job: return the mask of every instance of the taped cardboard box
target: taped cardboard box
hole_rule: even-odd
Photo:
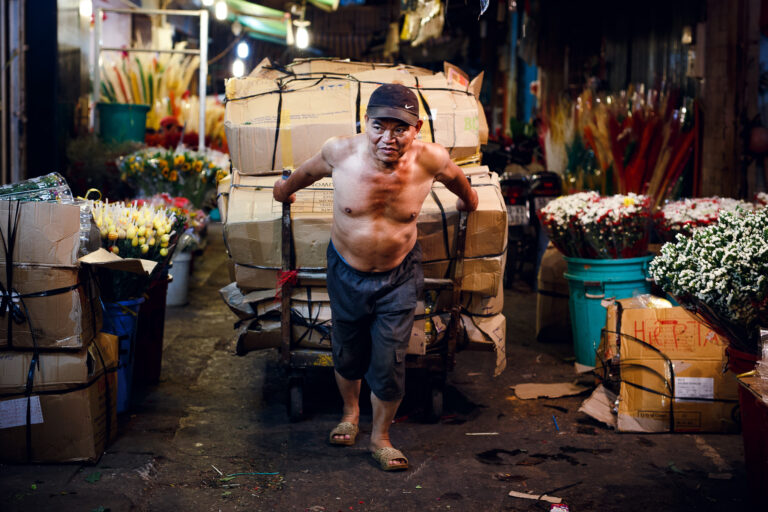
[[[568,283],[564,276],[567,266],[564,256],[550,243],[542,257],[538,277],[536,319],[536,336],[539,341],[552,341],[572,338],[571,332]]]
[[[107,363],[107,371],[100,370],[85,382],[72,388],[63,388],[55,392],[48,391],[44,394],[33,393],[29,398],[4,394],[0,401],[0,461],[8,463],[33,462],[45,463],[54,462],[97,462],[109,442],[115,439],[117,432],[116,395],[117,389],[116,358]],[[29,453],[27,449],[27,428],[30,433]],[[28,406],[30,411],[30,424],[26,425]],[[115,336],[107,335],[111,337],[116,345]]]
[[[463,263],[462,283],[461,287],[462,291],[471,292],[489,295],[497,293],[502,284],[503,272],[503,256],[480,258],[466,258]],[[428,278],[443,278],[447,277],[450,262],[446,261],[440,261],[438,262],[427,262],[423,264],[424,276]]]
[[[226,84],[227,103],[225,129],[233,165],[243,174],[266,174],[277,168],[295,168],[317,153],[329,137],[354,135],[364,128],[365,107],[372,92],[381,83],[401,83],[419,90],[420,117],[424,122],[419,136],[420,140],[439,143],[446,147],[453,159],[459,160],[477,156],[487,130],[487,124],[475,95],[466,89],[448,82],[442,73],[417,78],[404,69],[390,68],[353,73],[348,77],[303,77],[279,87],[277,81],[253,77],[228,80]]]
[[[247,176],[234,172],[224,236],[230,255],[241,268],[235,267],[236,280],[242,289],[272,288],[276,285],[275,272],[281,265],[281,230],[282,204],[272,199],[272,189],[276,176]],[[478,209],[469,214],[465,250],[465,258],[489,257],[483,266],[487,274],[490,265],[495,276],[491,281],[481,276],[467,280],[466,290],[488,293],[496,293],[502,272],[502,256],[506,250],[507,234],[506,212],[497,177],[489,174],[487,166],[465,168],[480,199]],[[331,178],[324,178],[306,189],[297,192],[297,200],[291,207],[293,235],[297,268],[307,270],[321,270],[326,268],[326,252],[329,240],[333,211],[333,184]],[[435,183],[432,194],[426,198],[417,222],[418,238],[422,248],[424,262],[435,269],[428,277],[441,277],[454,253],[453,240],[460,215],[455,207],[456,197],[441,184]]]
[[[44,202],[21,202],[0,200],[0,233],[8,244],[15,228],[15,243],[12,255],[12,262],[32,264],[68,266],[76,266],[80,247],[80,209],[79,205]],[[11,230],[7,229],[10,218]]]
[[[33,367],[33,391],[44,391],[77,386],[88,382],[107,369],[114,367],[118,358],[118,341],[116,336],[100,332],[86,347],[78,351],[39,352],[37,363]],[[30,351],[0,351],[0,392],[6,393],[11,392],[24,393],[34,353]]]
[[[46,349],[76,349],[85,346],[102,327],[102,315],[97,288],[87,272],[76,267],[59,267],[40,265],[17,264],[13,266],[12,287],[20,296],[12,296],[18,322],[7,316],[0,321],[0,347],[29,348],[36,346]],[[0,264],[0,280],[6,290],[8,286],[5,265]],[[9,344],[9,325],[12,339]]]
[[[738,405],[737,384],[733,375],[722,371],[725,360],[725,343],[712,331],[680,307],[671,307],[668,302],[647,296],[621,300],[608,307],[606,327],[598,352],[602,357],[597,369],[609,368],[619,375],[619,403],[617,429],[621,431],[642,432],[733,432],[737,430],[736,409]],[[649,301],[657,307],[648,307]]]

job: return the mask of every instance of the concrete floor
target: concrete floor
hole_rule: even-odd
[[[742,439],[739,435],[623,434],[606,429],[577,410],[584,397],[522,401],[514,398],[509,386],[525,382],[567,382],[575,379],[569,343],[538,343],[534,338],[535,294],[521,284],[506,294],[508,368],[499,378],[492,378],[494,355],[486,352],[459,352],[455,370],[449,374],[444,417],[436,425],[420,422],[420,378],[409,374],[408,394],[392,430],[393,442],[410,458],[411,470],[399,473],[380,472],[366,449],[370,427],[370,408],[364,400],[358,445],[346,448],[329,446],[326,436],[339,417],[341,405],[329,370],[309,374],[305,394],[308,419],[293,424],[287,420],[286,376],[274,350],[235,356],[233,350],[234,318],[216,292],[229,281],[219,226],[213,226],[206,251],[195,262],[188,306],[167,309],[161,384],[135,392],[133,412],[120,419],[119,436],[96,465],[0,465],[0,509],[7,511],[231,511],[457,511],[550,510],[547,504],[507,496],[510,490],[563,497],[571,511],[718,511],[747,509]],[[215,469],[225,473],[277,473],[273,475],[240,475],[223,482]],[[711,473],[731,472],[732,479],[712,479]],[[496,432],[492,437],[466,434]]]

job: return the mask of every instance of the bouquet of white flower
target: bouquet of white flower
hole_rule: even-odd
[[[543,226],[552,242],[565,256],[595,259],[610,259],[638,257],[644,255],[647,251],[650,222],[650,202],[648,198],[634,193],[602,197],[593,192],[584,192],[561,197],[551,202],[539,212],[539,216]]]
[[[722,212],[718,223],[695,230],[689,238],[682,235],[677,235],[677,242],[665,244],[650,266],[650,274],[663,289],[677,299],[679,303],[697,315],[714,330],[726,337],[734,348],[751,353],[756,353],[759,339],[758,326],[768,322],[768,208],[750,213]]]
[[[674,241],[677,234],[690,235],[694,229],[712,224],[717,222],[720,214],[725,211],[739,213],[745,213],[753,210],[754,206],[750,203],[744,201],[726,198],[713,197],[705,198],[688,198],[670,202],[654,215],[656,231],[661,239],[666,242]]]

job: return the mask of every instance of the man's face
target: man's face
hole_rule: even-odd
[[[408,149],[417,135],[421,124],[421,120],[418,121],[416,126],[412,126],[404,122],[397,119],[383,118],[368,118],[366,115],[366,133],[373,153],[376,158],[386,163],[392,163],[397,161]]]

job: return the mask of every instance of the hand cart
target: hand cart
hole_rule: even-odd
[[[330,351],[295,347],[292,343],[291,294],[294,286],[327,281],[326,273],[308,272],[295,272],[290,203],[283,203],[281,232],[282,246],[281,310],[281,333],[280,360],[288,372],[289,397],[287,406],[290,421],[300,421],[304,415],[303,398],[304,379],[307,368],[333,367]],[[425,416],[428,421],[437,421],[443,414],[443,393],[448,372],[454,368],[456,350],[463,333],[461,321],[461,305],[460,298],[468,212],[460,212],[459,222],[454,241],[454,258],[447,274],[452,278],[440,279],[424,278],[424,290],[447,290],[451,291],[450,318],[446,331],[446,337],[425,355],[407,355],[405,368],[426,370],[429,387],[425,402]],[[290,170],[284,170],[282,176],[285,180],[290,174]],[[289,279],[289,274],[295,278]]]

